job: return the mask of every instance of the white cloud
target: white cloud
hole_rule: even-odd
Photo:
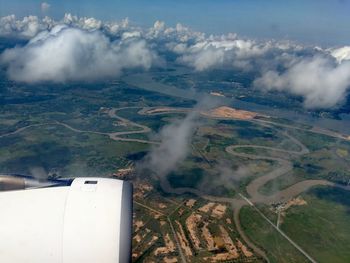
[[[30,39],[35,36],[40,32],[44,30],[49,30],[57,25],[64,24],[69,26],[78,28],[83,29],[89,31],[100,30],[110,35],[117,36],[123,33],[124,31],[131,30],[129,27],[129,22],[128,18],[125,19],[119,22],[103,22],[97,19],[90,17],[78,17],[68,13],[64,15],[63,20],[57,21],[46,16],[42,19],[36,16],[26,16],[21,20],[17,19],[15,15],[11,15],[0,18],[0,36],[19,38]],[[132,29],[135,31],[137,29]]]
[[[161,21],[156,21],[152,27],[148,29],[145,35],[148,40],[164,41],[168,43],[172,42],[175,43],[181,43],[192,42],[194,43],[205,39],[205,34],[200,32],[195,32],[179,23],[174,27],[166,27],[165,23]]]
[[[336,58],[339,63],[340,63],[345,60],[350,60],[350,46],[345,46],[343,47],[329,50],[331,55],[335,58]]]
[[[123,33],[121,38],[124,40],[130,38],[141,38],[141,36],[142,36],[140,31],[128,31],[130,32],[125,32]]]
[[[69,14],[65,14],[63,21],[64,24],[73,26],[87,30],[94,30],[101,29],[103,24],[102,21],[96,19],[91,17],[92,18],[82,17],[78,18],[78,17],[68,13]]]
[[[160,176],[165,176],[170,172],[176,169],[179,164],[186,158],[188,153],[191,139],[196,127],[199,125],[196,119],[198,115],[198,112],[191,112],[187,117],[182,120],[177,120],[170,124],[164,127],[159,133],[158,137],[161,141],[160,145],[152,148],[148,155],[146,156],[144,162],[143,160],[142,166],[149,169],[154,172]]]
[[[111,35],[116,36],[121,34],[127,30],[132,30],[136,31],[136,29],[130,28],[129,25],[129,20],[130,19],[126,18],[119,22],[104,22],[100,20],[90,17],[81,17],[75,16],[69,13],[66,13],[61,21],[57,22],[57,23],[61,24],[65,24],[70,26],[79,28],[90,31],[99,30]]]
[[[169,124],[163,127],[155,137],[155,140],[160,141],[159,145],[152,147],[150,151],[140,163],[138,164],[140,168],[146,168],[152,171],[159,176],[165,176],[169,173],[179,168],[179,166],[186,158],[191,149],[191,140],[197,129],[203,124],[200,119],[200,112],[202,112],[217,106],[218,101],[210,97],[202,96],[198,98],[198,104],[189,112],[185,118],[181,119],[176,119]]]
[[[53,23],[53,20],[47,17],[41,20],[36,16],[29,16],[25,17],[21,20],[16,19],[15,15],[8,15],[10,16],[0,17],[0,36],[25,38],[29,39],[33,37],[41,31],[51,28]]]
[[[6,51],[2,56],[2,62],[6,65],[8,74],[12,79],[24,81],[36,81],[47,80],[60,81],[88,79],[118,75],[126,68],[139,67],[148,68],[154,61],[154,50],[161,54],[174,53],[176,63],[180,63],[190,67],[197,71],[202,71],[220,68],[249,71],[262,76],[255,81],[255,86],[270,90],[286,91],[297,95],[304,96],[306,107],[332,107],[342,102],[343,97],[347,95],[348,79],[346,70],[350,56],[350,46],[335,48],[324,49],[317,47],[308,47],[295,44],[288,41],[259,41],[241,38],[234,34],[229,34],[221,36],[207,36],[203,33],[194,31],[179,23],[174,27],[167,27],[163,21],[156,21],[150,29],[142,29],[131,26],[127,18],[119,22],[106,22],[90,17],[80,17],[70,14],[66,14],[60,22],[47,17],[41,19],[35,16],[28,16],[20,20],[13,15],[0,18],[0,36],[29,39],[27,46]],[[93,62],[97,70],[92,70],[93,64],[86,67],[79,67],[80,63],[87,62]],[[67,26],[53,34],[55,26],[63,24]],[[62,57],[58,58],[47,50],[53,50]],[[30,80],[30,68],[34,74]],[[89,57],[84,50],[92,53]],[[158,61],[166,61],[167,56]],[[64,39],[61,47],[58,43]],[[39,67],[34,67],[34,63],[38,63]],[[139,50],[133,53],[129,50]],[[99,57],[104,58],[104,62]]]
[[[42,2],[41,5],[41,10],[42,12],[46,12],[50,9],[51,5],[46,2]]]
[[[220,65],[222,65],[224,61],[225,51],[222,49],[218,49],[211,47],[209,48],[203,49],[197,52],[195,52],[188,54],[182,56],[179,60],[180,61],[193,67],[197,70],[200,71],[204,70]]]
[[[333,107],[342,102],[350,85],[350,61],[338,64],[331,58],[323,56],[313,56],[315,57],[300,60],[289,67],[283,74],[276,71],[269,71],[262,75],[262,77],[255,80],[254,85],[259,88],[263,88],[269,90],[287,91],[293,94],[301,96],[304,98],[304,103],[307,108],[326,108]]]
[[[219,68],[224,66],[227,68],[231,68],[250,69],[252,60],[262,57],[269,51],[272,49],[278,49],[280,53],[282,50],[270,42],[260,43],[250,40],[239,39],[235,34],[227,34],[229,35],[219,37],[211,36],[201,41],[198,41],[189,46],[179,46],[179,44],[170,46],[168,47],[174,52],[183,55],[177,59],[178,61],[192,67],[198,71],[209,70],[213,68]]]
[[[164,34],[165,27],[165,23],[162,21],[157,20],[154,24],[153,27],[150,28],[148,32],[148,36],[152,38],[157,38],[162,34]]]
[[[100,31],[89,32],[81,29],[68,27],[64,25],[60,25],[55,27],[50,31],[43,31],[31,40],[24,46],[6,50],[1,56],[1,62],[6,68],[9,78],[16,81],[32,83],[42,81],[62,82],[69,81],[90,81],[105,78],[118,76],[125,69],[141,67],[139,68],[149,69],[157,56],[147,47],[147,43],[143,40],[137,39],[130,39],[115,41],[113,42]]]

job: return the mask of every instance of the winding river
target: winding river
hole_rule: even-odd
[[[185,188],[175,188],[171,186],[166,177],[159,178],[161,186],[165,192],[177,194],[191,193],[207,200],[217,202],[225,202],[232,205],[234,212],[234,222],[238,231],[244,240],[248,245],[256,253],[268,261],[268,259],[264,251],[251,242],[244,232],[241,226],[239,216],[240,209],[245,205],[249,205],[253,206],[257,203],[269,204],[275,202],[282,202],[290,199],[313,187],[322,185],[340,187],[349,191],[350,188],[332,183],[326,180],[305,180],[292,185],[285,189],[278,191],[271,195],[260,194],[259,189],[268,182],[277,178],[282,175],[292,171],[293,167],[292,163],[287,156],[300,156],[309,153],[309,149],[298,140],[286,132],[281,132],[284,136],[298,146],[299,151],[295,151],[272,147],[257,145],[231,145],[226,147],[226,152],[237,157],[255,160],[269,160],[279,163],[277,168],[253,180],[247,185],[246,190],[250,197],[245,197],[240,193],[238,198],[231,198],[218,196],[208,195],[195,188],[183,187]],[[140,107],[125,107],[123,108],[113,108],[108,111],[109,116],[129,126],[137,128],[137,130],[116,132],[104,132],[81,130],[62,122],[53,122],[41,124],[35,124],[20,128],[15,131],[6,134],[0,135],[0,139],[12,135],[19,133],[32,127],[37,127],[47,125],[60,125],[72,131],[82,133],[89,133],[108,136],[111,140],[152,144],[159,144],[160,142],[134,138],[126,138],[122,136],[150,133],[151,129],[144,125],[139,124],[125,118],[118,116],[118,111],[126,109],[137,108]],[[265,155],[249,154],[235,151],[240,148],[244,148],[261,149],[281,153],[282,157],[274,157]],[[150,108],[140,108],[137,114],[148,115],[153,115],[188,112],[191,109],[175,108],[165,111],[151,113]],[[253,121],[265,127],[275,123],[269,122]],[[326,134],[324,130],[312,129],[310,132]],[[330,135],[339,138],[337,134],[331,134]],[[286,235],[282,231],[281,235]],[[309,261],[313,261],[311,257]],[[306,258],[309,255],[305,254]],[[304,251],[299,249],[302,253]]]

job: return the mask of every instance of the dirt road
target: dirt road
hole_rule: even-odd
[[[284,136],[298,146],[299,151],[295,151],[258,145],[232,145],[225,148],[227,152],[238,157],[259,160],[270,160],[278,163],[278,167],[264,175],[255,179],[247,185],[246,189],[249,196],[249,200],[241,194],[241,198],[229,198],[217,196],[206,195],[197,189],[191,188],[173,188],[169,183],[166,177],[159,178],[162,189],[166,192],[180,195],[186,193],[191,193],[210,201],[230,203],[234,210],[234,220],[237,229],[244,240],[254,251],[257,254],[268,260],[266,253],[248,239],[241,227],[239,219],[239,214],[241,207],[248,204],[254,207],[266,221],[275,227],[275,225],[270,221],[255,207],[254,203],[262,203],[269,204],[273,202],[277,202],[286,201],[298,195],[314,186],[325,185],[339,187],[350,191],[350,187],[341,186],[325,180],[305,180],[297,183],[285,189],[279,191],[271,195],[264,195],[259,192],[259,189],[268,182],[277,178],[282,175],[292,171],[293,168],[292,163],[288,156],[300,156],[309,153],[308,148],[298,140],[286,132],[282,132]],[[124,124],[138,128],[138,130],[115,132],[108,133],[104,132],[82,130],[72,127],[66,123],[58,122],[42,124],[35,124],[20,128],[16,131],[1,135],[0,138],[16,134],[29,128],[47,125],[60,125],[75,132],[84,133],[89,133],[107,136],[113,140],[153,144],[158,144],[161,142],[132,138],[121,137],[129,135],[150,133],[151,129],[144,125],[139,124],[117,115],[118,110],[136,108],[138,107],[125,107],[123,108],[114,108],[109,110],[108,114],[112,119],[117,119]],[[235,150],[241,148],[263,149],[269,151],[278,152],[284,154],[283,157],[275,157],[262,155],[242,153]],[[175,113],[184,113],[189,111],[189,109],[179,108],[180,109],[172,108],[168,111],[164,110],[158,111],[150,111],[151,108],[142,108],[138,113],[144,115],[164,114]],[[316,262],[309,255],[284,233],[276,227],[277,231],[283,236],[312,262]],[[335,133],[317,129],[305,130],[314,133],[324,134],[341,139],[345,139],[342,135]],[[273,125],[282,126],[292,129],[293,127],[266,121],[260,121],[249,120],[266,127],[267,126],[273,128]]]

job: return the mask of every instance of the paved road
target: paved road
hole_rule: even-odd
[[[234,220],[236,227],[242,238],[254,251],[257,254],[269,261],[266,253],[249,240],[249,239],[245,234],[240,223],[239,214],[241,207],[246,204],[250,205],[259,212],[260,216],[275,228],[285,239],[305,256],[309,260],[314,263],[316,262],[312,257],[282,231],[271,222],[253,203],[262,203],[269,204],[273,202],[277,202],[286,201],[296,196],[314,186],[322,185],[335,186],[339,186],[326,180],[306,180],[297,183],[272,195],[267,196],[260,193],[259,189],[268,182],[293,170],[293,166],[289,156],[299,156],[310,153],[309,152],[308,148],[295,138],[286,132],[281,133],[299,147],[299,151],[289,150],[272,147],[257,145],[232,145],[227,147],[226,151],[231,154],[242,158],[246,158],[258,160],[269,160],[278,162],[279,167],[268,173],[256,179],[249,183],[246,189],[251,198],[249,199],[240,194],[242,199],[213,196],[207,195],[196,189],[190,188],[173,188],[169,183],[165,177],[161,177],[160,180],[162,189],[166,192],[178,194],[191,193],[210,201],[219,202],[226,202],[231,204],[234,210]],[[282,157],[274,157],[263,155],[240,153],[235,150],[240,148],[247,148],[262,149],[275,152],[280,153]],[[269,122],[256,123],[273,128]],[[331,134],[330,136],[345,139],[341,136],[337,134]],[[177,111],[171,110],[172,111],[154,114],[163,114]],[[315,131],[311,131],[313,132],[325,134],[323,132]],[[143,111],[142,114],[147,114],[147,111]]]
[[[311,262],[315,262],[310,255],[309,255],[283,232],[272,223],[260,210],[255,207],[254,203],[262,203],[269,204],[273,202],[287,201],[291,198],[296,196],[314,186],[321,185],[340,187],[350,191],[349,185],[348,187],[338,185],[325,180],[305,180],[297,183],[272,195],[267,196],[260,193],[259,189],[268,182],[282,175],[291,171],[293,167],[288,155],[295,156],[299,156],[309,153],[308,148],[295,138],[286,132],[282,133],[301,149],[299,151],[295,151],[259,145],[231,145],[226,148],[227,152],[238,157],[258,160],[269,160],[278,162],[278,167],[272,171],[264,175],[257,178],[248,184],[246,189],[250,199],[241,195],[241,198],[229,198],[217,196],[207,195],[196,189],[192,188],[173,188],[169,183],[165,177],[159,178],[161,186],[165,192],[178,194],[191,193],[210,201],[230,203],[234,210],[234,219],[237,229],[244,240],[256,253],[269,261],[264,251],[251,242],[242,229],[239,220],[239,214],[241,207],[247,204],[253,206],[266,221],[270,224],[295,247],[308,258]],[[72,127],[66,123],[58,122],[42,124],[35,124],[20,128],[16,131],[1,135],[0,138],[19,133],[24,130],[33,127],[48,125],[61,125],[75,132],[84,133],[89,133],[108,136],[113,140],[135,142],[153,144],[159,144],[159,142],[139,139],[120,137],[127,135],[148,133],[152,130],[144,125],[139,124],[117,115],[118,110],[129,109],[138,107],[125,107],[123,108],[112,108],[108,113],[111,118],[117,119],[129,126],[137,127],[139,130],[117,132],[107,133],[108,132],[88,131],[79,129]],[[271,157],[271,156],[240,153],[235,150],[241,148],[248,148],[263,149],[269,151],[278,152],[286,155],[281,157]],[[306,130],[308,129],[296,128],[315,133],[324,134],[341,139],[346,139],[340,134],[328,131],[318,129]],[[288,128],[295,129],[295,127],[282,124],[277,124],[272,122],[259,120],[255,122],[261,125],[273,128],[273,125],[282,126]],[[172,109],[164,112],[153,113],[156,114],[182,113],[189,112],[187,108]],[[148,112],[151,108],[141,108],[138,114],[151,115]]]

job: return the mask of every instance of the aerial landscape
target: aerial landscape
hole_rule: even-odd
[[[134,186],[132,256],[133,262],[332,262],[350,262],[350,47],[344,44],[322,43],[318,46],[278,37],[253,39],[232,33],[208,34],[184,25],[155,20],[150,27],[141,26],[129,19],[100,19],[89,16],[67,13],[58,18],[49,12],[59,3],[38,3],[39,14],[14,15],[1,12],[0,27],[0,174],[14,174],[30,176],[44,180],[81,177],[105,177],[131,181]],[[7,7],[5,0],[0,8]]]

